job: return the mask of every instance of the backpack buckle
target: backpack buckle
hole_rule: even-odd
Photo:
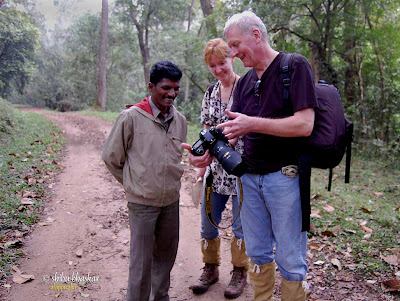
[[[282,66],[281,68],[281,72],[284,73],[289,71],[289,66]]]
[[[290,86],[290,78],[284,78],[283,80],[283,84],[285,87]]]

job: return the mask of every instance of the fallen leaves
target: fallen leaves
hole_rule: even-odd
[[[361,210],[367,213],[372,213],[372,210],[365,207],[360,207]]]
[[[18,240],[9,241],[4,244],[4,247],[7,248],[20,246],[22,245],[22,241],[20,239],[16,239]]]
[[[35,279],[34,275],[20,274],[21,275],[16,274],[14,275],[13,276],[13,282],[18,284],[22,284],[31,280],[33,280]]]
[[[29,198],[22,198],[20,202],[21,204],[26,205],[33,205],[34,203],[35,202],[31,199]]]
[[[31,280],[35,280],[35,276],[34,275],[24,274],[20,271],[18,267],[14,266],[13,265],[11,272],[12,270],[13,276],[12,280],[14,283],[21,284],[22,284]]]
[[[383,281],[381,287],[384,292],[391,292],[400,291],[400,278],[398,277],[385,281]]]
[[[374,231],[372,229],[363,225],[360,226],[361,230],[363,230],[364,232],[371,233]]]
[[[400,263],[400,253],[397,254],[384,256],[381,252],[380,254],[380,258],[390,265],[398,266]]]
[[[338,268],[338,270],[342,270],[342,266],[340,262],[337,258],[332,258],[331,260],[331,264]]]
[[[328,204],[325,204],[323,207],[324,210],[328,212],[330,212],[330,213],[335,211],[335,208],[332,206]]]

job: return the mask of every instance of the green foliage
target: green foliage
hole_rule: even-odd
[[[210,14],[205,21],[199,2],[195,1],[191,11],[190,28],[188,19],[191,2],[183,0],[165,1],[138,1],[118,0],[110,10],[109,35],[107,54],[107,111],[120,112],[126,105],[140,102],[148,93],[144,79],[141,52],[135,20],[149,25],[147,35],[149,50],[149,65],[160,60],[172,60],[180,66],[184,73],[181,83],[180,95],[176,101],[177,106],[191,122],[198,123],[202,98],[207,87],[215,81],[203,60],[203,48],[209,37],[222,36],[225,20],[234,13],[248,9],[255,11],[265,23],[269,32],[271,45],[278,50],[302,53],[313,64],[321,63],[321,77],[337,85],[341,93],[347,116],[355,123],[355,151],[368,156],[380,156],[395,162],[399,162],[399,124],[396,115],[400,110],[400,49],[399,0],[389,1],[298,0],[216,1]],[[51,32],[44,32],[36,70],[32,66],[33,49],[26,46],[38,37],[38,31],[28,15],[9,7],[0,11],[5,17],[0,19],[0,32],[7,32],[27,50],[24,55],[25,60],[13,65],[11,57],[7,58],[5,66],[0,69],[0,90],[6,92],[11,101],[43,106],[55,109],[67,102],[73,110],[93,107],[97,96],[97,57],[100,32],[100,15],[86,14],[72,20],[67,27],[58,26]],[[242,76],[247,70],[237,58],[234,63],[235,71]],[[65,19],[69,12],[67,3],[59,10]],[[14,74],[9,70],[18,70],[19,75],[10,80],[1,78]],[[29,37],[15,34],[20,27],[20,32],[33,32]],[[41,24],[40,15],[35,15],[35,24]],[[24,89],[32,74],[32,83]],[[0,34],[0,47],[2,39],[6,35]],[[18,91],[24,92],[22,99]]]
[[[14,111],[10,103],[1,98],[0,99],[0,139],[5,135],[10,134],[15,125],[15,120]]]
[[[11,108],[10,104],[0,98],[0,106],[7,109],[0,109],[0,124],[5,120],[9,120],[12,126],[9,131],[0,133],[0,242],[3,246],[0,258],[0,271],[6,271],[8,266],[14,264],[22,252],[11,242],[17,240],[18,232],[26,233],[28,226],[38,221],[38,215],[43,207],[43,201],[47,196],[46,187],[51,179],[51,175],[60,169],[58,162],[60,154],[65,142],[60,129],[56,127],[47,119],[37,114],[19,111]],[[23,205],[20,201],[24,198],[32,201],[33,205]],[[0,274],[1,279],[5,274]]]
[[[202,128],[200,125],[201,124],[189,122],[188,125],[187,143],[191,145],[193,145],[199,138],[199,134]]]
[[[22,93],[33,71],[35,63],[35,55],[39,46],[39,31],[32,23],[28,15],[19,11],[12,7],[3,7],[0,11],[0,97],[7,98],[15,90]]]

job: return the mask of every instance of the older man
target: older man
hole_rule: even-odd
[[[233,55],[241,59],[245,67],[253,67],[240,80],[235,91],[232,111],[227,113],[232,120],[218,126],[230,140],[244,135],[244,153],[248,166],[248,172],[241,178],[245,198],[241,214],[247,252],[252,262],[250,277],[254,290],[254,300],[271,300],[275,281],[275,260],[282,277],[282,300],[290,301],[305,300],[304,280],[307,272],[306,255],[307,232],[302,232],[302,218],[298,168],[299,153],[301,137],[310,136],[314,122],[314,109],[317,105],[315,94],[313,73],[306,59],[300,55],[295,55],[292,62],[290,94],[291,98],[291,112],[285,109],[282,96],[283,92],[282,76],[279,71],[284,54],[272,49],[268,41],[267,30],[261,19],[251,12],[247,11],[230,17],[225,26],[224,33]]]

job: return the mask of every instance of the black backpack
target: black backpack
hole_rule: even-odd
[[[338,89],[333,85],[328,84],[324,81],[319,81],[315,86],[318,106],[315,110],[315,118],[314,127],[311,136],[306,138],[304,150],[304,154],[310,156],[309,160],[312,167],[324,169],[329,169],[329,176],[328,191],[331,190],[333,170],[331,169],[339,165],[346,151],[345,183],[349,183],[350,175],[351,145],[353,138],[353,123],[345,117],[340,95]],[[284,53],[284,56],[281,61],[280,71],[283,78],[283,98],[285,110],[292,111],[291,107],[289,90],[291,81],[289,73],[291,69],[291,64],[294,53],[288,54]]]
[[[302,215],[302,231],[310,231],[310,215],[311,211],[310,196],[311,167],[329,169],[329,176],[328,191],[331,190],[333,170],[341,161],[346,151],[345,183],[349,183],[350,177],[351,149],[351,144],[353,140],[353,123],[345,118],[340,96],[338,89],[334,85],[330,85],[323,81],[319,81],[319,83],[315,84],[315,88],[318,104],[318,108],[315,109],[315,116],[314,127],[311,135],[306,138],[303,152],[299,159],[299,179]],[[279,70],[282,75],[284,110],[290,114],[294,114],[290,100],[290,74],[292,58],[295,54],[288,54],[284,53]]]

